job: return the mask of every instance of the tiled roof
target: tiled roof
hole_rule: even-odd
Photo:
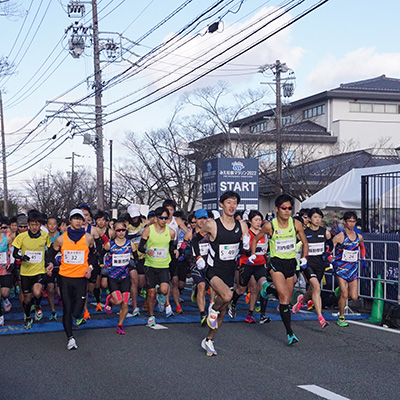
[[[375,78],[354,82],[339,85],[341,86],[332,90],[332,91],[347,90],[352,91],[356,90],[356,91],[393,92],[400,92],[400,79],[390,78],[385,75],[382,75]]]

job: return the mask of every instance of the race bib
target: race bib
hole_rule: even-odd
[[[321,242],[317,243],[309,243],[309,255],[312,256],[322,255],[323,254],[325,245],[324,242]]]
[[[85,252],[83,251],[76,251],[64,250],[64,262],[70,264],[76,264],[76,265],[80,264],[84,264],[84,258]]]
[[[30,257],[30,260],[26,262],[30,263],[37,264],[42,262],[43,258],[43,252],[41,251],[30,251],[26,250],[25,253],[25,255]]]
[[[167,257],[168,252],[168,248],[152,248],[153,251],[154,249],[154,255],[152,256],[153,258],[162,259],[166,259]]]
[[[200,251],[200,255],[202,256],[206,256],[208,254],[209,244],[210,243],[200,243],[199,245]]]
[[[220,260],[224,261],[228,261],[235,260],[236,257],[238,253],[239,247],[239,243],[235,243],[237,244],[219,245],[219,256]]]
[[[0,252],[0,264],[7,264],[8,260],[7,259],[7,252]]]
[[[356,251],[343,250],[342,259],[342,261],[349,262],[357,262],[358,260],[358,250]]]
[[[276,253],[288,253],[294,251],[295,251],[295,238],[289,238],[291,239],[276,240]]]
[[[259,243],[261,242],[257,243],[255,254],[258,255],[264,255],[266,252],[266,248],[267,244],[265,243]]]
[[[125,266],[129,264],[130,258],[130,253],[125,253],[127,254],[113,254],[112,257],[112,265],[115,266]]]

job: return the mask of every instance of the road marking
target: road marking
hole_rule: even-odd
[[[153,326],[150,326],[151,329],[157,330],[168,329],[166,326],[159,324],[157,324]]]
[[[328,390],[322,388],[316,385],[299,385],[298,387],[302,389],[306,390],[319,396],[325,399],[332,400],[350,400],[349,398],[345,397],[342,396]]]
[[[351,320],[346,320],[348,323],[362,326],[370,328],[372,328],[385,331],[385,332],[389,332],[393,333],[400,334],[400,330],[393,329],[389,328],[386,328],[379,326],[369,324]]]

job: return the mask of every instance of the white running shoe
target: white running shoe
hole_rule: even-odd
[[[4,326],[4,316],[2,316],[4,315],[0,316],[0,326]]]
[[[78,349],[78,346],[77,345],[74,337],[71,337],[68,341],[67,345],[67,349],[69,350]]]
[[[12,306],[11,303],[8,298],[4,298],[6,299],[3,299],[3,306],[5,311],[8,312],[10,311]]]
[[[218,327],[217,319],[219,314],[219,311],[215,311],[212,307],[209,307],[209,312],[207,318],[207,322],[208,326],[212,329],[217,329]]]
[[[207,356],[216,356],[217,354],[216,350],[215,350],[213,341],[211,340],[207,340],[207,338],[204,338],[201,343],[201,347],[206,351]]]
[[[165,309],[166,313],[166,317],[168,318],[174,316],[174,315],[171,305],[168,305],[168,307],[167,305]]]

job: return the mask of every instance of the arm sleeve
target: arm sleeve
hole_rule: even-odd
[[[17,260],[21,260],[22,259],[22,255],[19,254],[19,251],[20,249],[14,245],[13,253],[13,257]]]
[[[361,242],[360,245],[360,255],[362,259],[365,259],[366,255],[366,251],[365,246],[363,242]]]
[[[96,261],[97,263],[96,251],[94,247],[90,247],[89,250],[88,261],[89,265],[95,265]]]
[[[172,260],[175,260],[176,258],[174,250],[176,250],[175,242],[172,239],[169,243],[169,250],[171,257]]]
[[[138,251],[142,253],[146,253],[147,249],[147,239],[144,239],[143,236],[140,240],[139,244]]]
[[[199,241],[204,237],[199,231],[197,234],[193,235],[192,242],[191,241],[192,248],[196,258],[198,258],[200,255],[200,250]]]
[[[54,246],[50,246],[47,251],[46,254],[46,264],[47,264],[51,263],[56,264],[55,260],[55,256],[59,253],[52,247]]]

